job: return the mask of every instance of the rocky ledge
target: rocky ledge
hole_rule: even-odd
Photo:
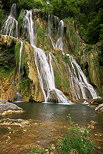
[[[21,108],[16,105],[15,104],[3,101],[0,101],[0,115],[4,116],[5,115],[16,113],[25,112],[21,109],[23,108]]]
[[[99,105],[95,108],[95,111],[103,113],[103,103]]]

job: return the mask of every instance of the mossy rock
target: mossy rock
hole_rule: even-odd
[[[94,105],[98,105],[103,103],[103,98],[98,99],[94,100],[92,104]]]

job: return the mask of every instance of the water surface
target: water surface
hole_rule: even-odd
[[[78,103],[73,104],[69,105],[52,104],[40,103],[34,103],[28,102],[30,103],[25,103],[21,102],[23,103],[15,103],[19,106],[22,107],[25,111],[25,113],[9,115],[8,117],[12,118],[31,119],[48,122],[58,122],[67,123],[68,121],[68,120],[67,116],[70,115],[72,119],[75,123],[77,123],[81,125],[85,125],[91,121],[93,121],[97,122],[100,126],[101,130],[103,127],[103,116],[94,112],[94,108],[92,106],[92,108],[84,104]]]

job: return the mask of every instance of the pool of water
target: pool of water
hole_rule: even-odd
[[[27,103],[21,102],[23,103],[15,103],[19,106],[22,107],[25,111],[24,113],[18,114],[9,115],[8,117],[11,118],[15,118],[15,119],[19,118],[24,119],[31,119],[38,120],[42,122],[44,121],[47,122],[58,122],[67,123],[68,119],[68,114],[70,118],[71,117],[74,122],[80,125],[85,125],[91,121],[93,121],[97,122],[101,129],[103,129],[103,116],[94,112],[94,108],[92,106],[92,108],[84,104],[78,103],[73,104],[69,105],[52,104],[52,103],[47,104],[45,103],[30,103],[32,102]]]
[[[23,113],[9,115],[5,117],[0,117],[1,118],[26,119],[24,120],[32,119],[29,121],[31,121],[30,125],[29,125],[24,128],[10,125],[10,129],[14,130],[13,133],[9,134],[8,132],[4,136],[3,131],[8,129],[8,124],[6,127],[5,125],[0,127],[1,129],[1,137],[0,148],[2,152],[7,153],[9,152],[11,154],[13,153],[11,149],[14,148],[13,150],[18,151],[19,154],[26,153],[30,152],[30,147],[36,145],[46,148],[50,145],[56,143],[57,139],[63,137],[67,132],[68,134],[68,130],[71,126],[70,119],[71,116],[72,121],[82,126],[88,126],[88,125],[91,121],[95,121],[95,128],[90,131],[90,135],[94,138],[93,139],[96,143],[96,148],[93,154],[97,154],[95,153],[102,154],[103,152],[103,138],[102,140],[103,134],[103,116],[94,112],[94,108],[93,107],[89,107],[87,104],[77,103],[66,105],[60,104],[46,103],[42,103],[20,102],[15,104],[19,105],[18,106],[22,107],[25,112]],[[7,136],[9,135],[10,140],[7,141]],[[7,143],[5,146],[6,141]]]

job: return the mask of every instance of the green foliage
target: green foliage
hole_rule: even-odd
[[[92,104],[94,105],[98,105],[103,103],[103,99],[97,99],[95,100],[94,100]]]
[[[40,28],[39,26],[37,30],[38,42],[38,46],[43,45],[44,45],[45,37],[45,31],[44,27],[40,26]]]
[[[7,130],[8,128],[8,132],[12,133],[14,130],[12,128],[8,127]]]
[[[0,9],[0,29],[4,21],[5,15],[4,14],[4,10],[2,9]]]
[[[64,59],[67,64],[68,64],[70,68],[72,68],[71,61],[70,63],[70,58],[68,56],[64,55]]]
[[[16,65],[17,69],[19,65],[19,63],[20,52],[21,42],[17,42],[15,46],[15,53]],[[24,66],[24,46],[23,46],[21,58],[21,65],[23,69]]]
[[[34,5],[34,0],[28,0],[30,1],[26,0],[18,0],[19,7],[22,9],[22,8],[27,9],[31,9]]]
[[[28,91],[29,88],[30,90],[30,86],[31,82],[29,78],[27,77],[28,78],[24,77],[26,78],[22,77],[21,78],[21,82],[20,87],[21,91],[26,91],[24,92]]]
[[[27,154],[34,154],[38,153],[39,154],[43,154],[45,151],[43,148],[35,147],[33,148],[32,148],[30,152]]]
[[[72,17],[68,17],[63,19],[65,23],[66,22],[73,22],[74,20],[74,18]]]
[[[22,25],[25,13],[24,9],[23,8],[20,12],[18,19],[18,24],[21,26]]]
[[[69,21],[69,22],[74,20],[75,22],[78,26],[79,32],[81,36],[86,42],[90,44],[94,44],[99,41],[103,41],[103,25],[102,21],[103,17],[103,4],[102,0],[78,0],[80,1],[72,0],[47,0],[49,1],[43,0],[11,0],[5,1],[7,0],[2,0],[3,8],[3,9],[10,10],[12,3],[17,3],[18,9],[18,10],[25,9],[29,9],[36,8],[41,10],[44,12],[51,14],[53,14],[63,19],[67,22]],[[0,16],[2,20],[1,20],[0,24],[1,26],[2,22],[4,14],[2,9],[0,9]],[[20,17],[19,22],[21,22],[22,21],[22,17]],[[76,50],[75,52],[77,52]]]
[[[70,128],[69,130],[69,134],[68,134],[62,139],[58,141],[55,152],[56,154],[59,153],[64,154],[69,153],[73,150],[75,149],[78,153],[83,154],[92,154],[94,147],[94,143],[90,140],[89,136],[88,132],[89,134],[89,130],[87,128],[73,127],[75,128]]]
[[[21,43],[19,42],[17,42],[15,46],[15,52],[16,64],[17,68],[19,65],[19,52],[20,54],[19,50],[20,52]]]
[[[14,70],[16,66],[15,61],[14,47],[14,43],[12,46],[13,47],[9,47],[7,48],[3,46],[1,46],[0,51],[0,74],[1,78],[4,78],[10,76],[10,75]],[[12,60],[12,64],[11,62]]]

